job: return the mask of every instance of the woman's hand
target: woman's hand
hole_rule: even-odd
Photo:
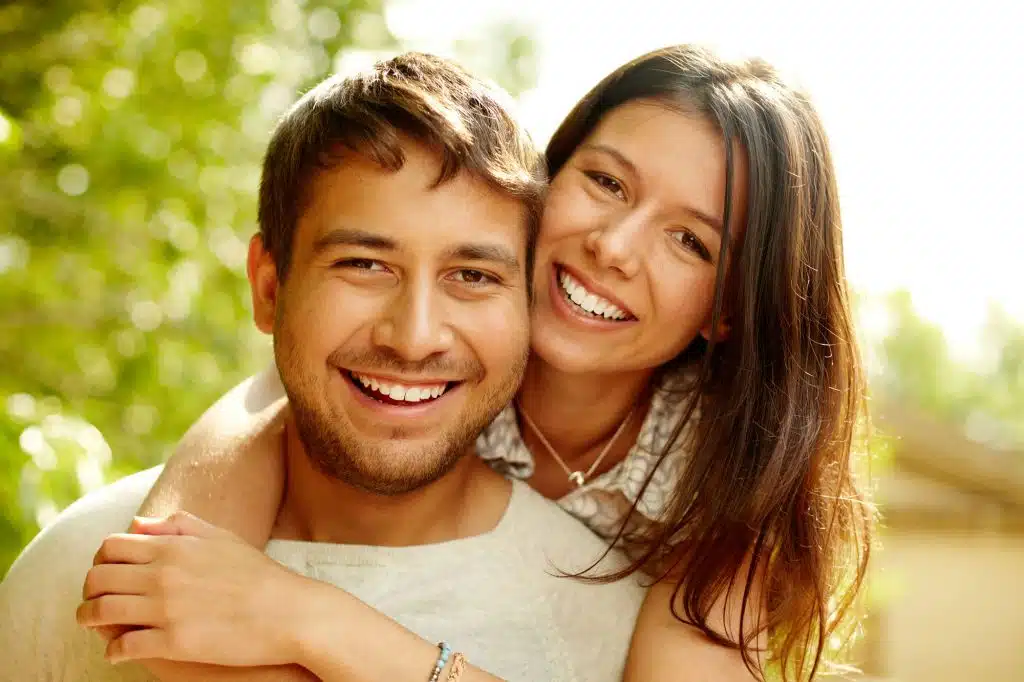
[[[230,532],[218,528],[182,511],[164,520],[137,519],[132,528],[133,534],[111,534],[99,549],[84,585],[84,601],[77,611],[78,622],[108,637],[107,659],[113,662],[154,658],[231,666],[265,666],[291,663],[297,659],[297,620],[304,613],[303,596],[310,580],[289,571]]]

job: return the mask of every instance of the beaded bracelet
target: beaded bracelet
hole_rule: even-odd
[[[462,675],[466,664],[466,660],[463,654],[459,653],[455,653],[452,658],[452,666],[448,676],[447,677],[446,682],[458,682]]]
[[[448,644],[444,642],[438,643],[439,655],[428,682],[438,682],[443,668],[445,667],[452,652]]]

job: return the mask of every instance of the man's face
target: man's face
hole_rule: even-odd
[[[333,169],[320,172],[312,182],[308,206],[297,224],[287,278],[280,283],[270,255],[255,238],[248,263],[259,327],[273,332],[276,360],[306,452],[322,472],[376,494],[398,494],[419,488],[441,477],[466,453],[480,432],[512,398],[522,377],[529,343],[525,262],[526,232],[522,205],[465,173],[435,188],[441,158],[428,148],[408,140],[402,145],[407,161],[399,172],[386,172],[371,161],[353,153]]]

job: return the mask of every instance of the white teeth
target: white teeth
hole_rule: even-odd
[[[408,386],[396,383],[386,383],[372,377],[357,374],[353,372],[351,376],[365,387],[373,391],[389,397],[393,400],[409,403],[414,403],[440,397],[445,391],[448,384],[440,384],[432,386]]]
[[[595,316],[599,316],[611,320],[624,320],[628,316],[616,306],[605,299],[587,290],[569,274],[563,271],[559,277],[559,282],[566,295],[567,299],[585,311]]]

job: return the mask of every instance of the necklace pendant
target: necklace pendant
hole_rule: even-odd
[[[585,477],[583,473],[579,471],[575,471],[570,474],[568,478],[570,482],[574,483],[578,487],[582,487],[585,482]]]

